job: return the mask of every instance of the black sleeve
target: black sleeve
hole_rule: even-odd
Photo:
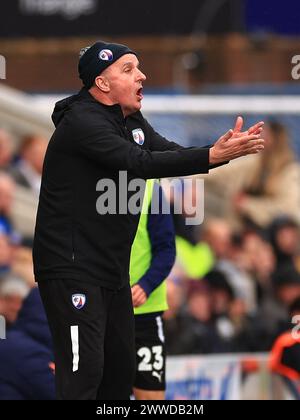
[[[75,124],[73,132],[71,133],[76,150],[102,165],[114,170],[128,170],[136,176],[144,178],[154,178],[184,176],[200,173],[208,173],[209,169],[209,149],[205,148],[200,148],[186,149],[181,147],[177,150],[167,151],[150,151],[141,149],[138,145],[132,143],[119,135],[118,133],[110,123],[105,121],[98,122],[96,119],[89,118],[84,124]]]
[[[147,128],[147,132],[150,136],[150,150],[153,151],[174,151],[186,149],[184,147],[172,141],[167,140],[167,139],[156,132],[146,119],[144,119]],[[190,149],[194,149],[192,148],[187,148]]]
[[[184,148],[184,147],[172,141],[169,141],[154,130],[145,118],[145,122],[151,137],[151,143],[150,147],[152,151],[168,151],[166,150],[172,151],[186,149],[192,150],[196,148],[194,147]],[[229,163],[229,161],[225,161],[219,164],[209,165],[209,169],[212,169],[225,164]],[[204,146],[204,148],[210,148],[214,145],[213,144]]]

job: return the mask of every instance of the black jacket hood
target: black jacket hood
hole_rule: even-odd
[[[52,120],[55,126],[56,128],[64,116],[65,113],[74,102],[78,101],[79,98],[79,94],[76,94],[69,97],[63,99],[57,102],[56,102],[53,113],[52,114]]]

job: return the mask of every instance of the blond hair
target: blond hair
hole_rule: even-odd
[[[265,194],[271,196],[275,193],[278,179],[281,175],[282,171],[290,164],[296,161],[293,151],[290,146],[289,141],[288,134],[285,126],[278,122],[274,121],[268,123],[272,138],[272,144],[270,148],[261,153],[257,161],[257,166],[253,173],[249,178],[249,182],[246,188],[247,192],[250,193],[260,195]]]

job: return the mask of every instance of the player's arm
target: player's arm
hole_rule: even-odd
[[[141,278],[132,288],[133,306],[139,306],[145,302],[147,298],[166,278],[169,274],[175,261],[176,254],[175,239],[175,235],[172,214],[162,214],[162,200],[165,200],[161,187],[156,184],[155,183],[152,200],[159,199],[160,209],[159,214],[149,214],[148,219],[148,232],[151,240],[152,256],[151,264],[149,268]]]

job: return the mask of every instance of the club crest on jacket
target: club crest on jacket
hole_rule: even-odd
[[[86,296],[83,294],[73,294],[72,296],[72,300],[73,306],[77,309],[82,309],[84,306],[86,302]]]
[[[132,133],[134,141],[139,145],[143,145],[145,138],[143,130],[141,128],[137,128],[137,129],[132,130]]]

